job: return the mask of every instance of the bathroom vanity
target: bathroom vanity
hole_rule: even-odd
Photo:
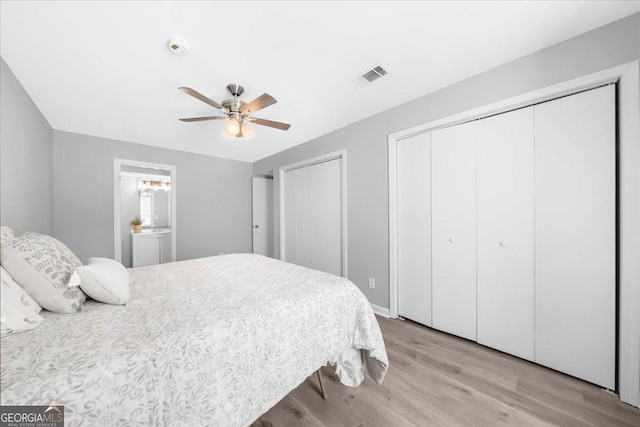
[[[140,233],[132,233],[132,263],[133,267],[137,267],[162,263],[170,262],[172,258],[171,249],[171,228],[158,228],[152,229],[145,229]]]

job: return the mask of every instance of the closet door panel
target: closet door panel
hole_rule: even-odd
[[[529,360],[534,359],[534,150],[533,107],[528,107],[477,121],[477,216],[478,222],[477,339],[480,343]]]
[[[284,233],[285,241],[284,260],[301,266],[310,267],[309,215],[309,202],[310,198],[309,189],[309,166],[285,172],[284,177]]]
[[[294,220],[295,216],[295,206],[291,196],[294,192],[294,182],[292,176],[292,171],[287,171],[281,176],[283,177],[281,198],[283,198],[281,215],[283,215],[282,227],[283,227],[284,246],[281,250],[282,260],[288,262],[294,263],[295,245],[296,229]]]
[[[473,340],[476,340],[476,164],[475,121],[431,132],[432,197],[432,327]]]
[[[431,327],[431,197],[430,133],[425,133],[397,142],[397,206],[398,218],[397,243],[398,311],[398,315]]]
[[[310,243],[310,267],[318,270],[323,271],[339,276],[343,275],[342,255],[343,251],[342,242],[342,159],[339,158],[309,166],[309,197],[308,201],[310,222],[308,236]]]
[[[615,210],[615,87],[610,85],[535,106],[535,238],[536,242],[535,257],[536,292],[535,301],[535,360],[539,363],[611,389],[615,388],[615,255],[616,251]]]

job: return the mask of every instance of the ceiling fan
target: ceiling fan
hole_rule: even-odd
[[[232,139],[239,138],[249,138],[253,136],[253,131],[245,124],[248,122],[270,127],[286,131],[292,126],[289,124],[253,117],[250,115],[277,102],[271,95],[265,93],[247,104],[239,99],[244,91],[243,87],[237,84],[228,84],[227,89],[234,98],[225,100],[220,104],[192,89],[187,87],[180,87],[179,90],[198,99],[215,108],[221,110],[224,115],[188,118],[180,118],[179,120],[185,122],[191,122],[228,119],[228,122],[223,133],[227,137]]]

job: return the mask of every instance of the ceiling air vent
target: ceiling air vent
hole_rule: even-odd
[[[379,64],[376,64],[352,79],[361,86],[365,86],[373,82],[386,75],[387,71]]]

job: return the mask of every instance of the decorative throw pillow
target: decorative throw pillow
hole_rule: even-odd
[[[27,232],[23,236],[1,241],[0,263],[15,280],[39,305],[48,310],[60,313],[72,313],[79,310],[86,297],[79,287],[69,287],[69,280],[74,270],[82,264],[72,251],[55,238],[37,233]]]
[[[12,230],[12,229],[7,226],[1,226],[0,229],[0,239],[11,239],[15,238],[14,234]]]
[[[5,267],[0,266],[0,280],[2,285],[2,289],[10,288],[21,294],[21,301],[22,305],[26,307],[30,307],[37,315],[42,309],[15,281],[10,275],[4,268]]]
[[[34,311],[34,306],[28,302],[26,293],[17,286],[17,289],[8,285],[4,279],[0,285],[0,336],[3,337],[10,334],[33,329],[37,327],[44,319]]]
[[[89,261],[88,265],[79,267],[76,271],[80,278],[80,287],[88,296],[98,301],[105,303],[119,305],[123,305],[129,300],[130,290],[129,285],[131,281],[128,271],[122,264],[114,260],[106,258],[92,257]]]

